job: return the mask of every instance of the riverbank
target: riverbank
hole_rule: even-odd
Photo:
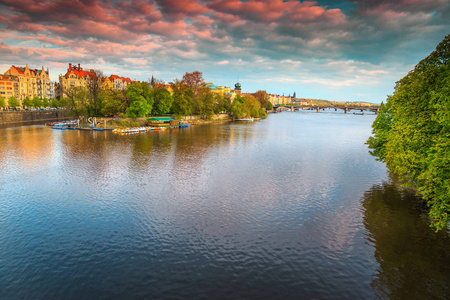
[[[104,121],[106,121],[106,127],[115,129],[119,129],[133,127],[138,127],[147,126],[149,122],[147,117],[145,118],[96,118],[97,126],[103,126]],[[222,123],[231,122],[232,118],[227,114],[219,114],[214,116],[209,120],[204,119],[200,116],[185,116],[177,118],[173,118],[187,123],[190,125],[198,125],[216,123]]]
[[[0,111],[0,127],[21,126],[35,125],[39,124],[43,124],[47,122],[53,122],[65,120],[70,119],[75,119],[75,117],[71,117],[68,110],[39,110],[37,111]]]
[[[77,116],[71,116],[69,110],[53,110],[49,111],[6,111],[0,112],[0,127],[23,126],[37,125],[46,123],[77,119]],[[98,127],[105,126],[104,123],[106,120],[106,127],[115,129],[118,128],[148,126],[148,118],[100,118],[95,118]],[[233,119],[227,114],[217,114],[212,116],[209,120],[202,118],[202,116],[188,116],[178,117],[178,120],[183,121],[191,125],[198,125],[216,123],[222,123],[231,122]],[[86,125],[86,122],[80,122],[83,123]]]

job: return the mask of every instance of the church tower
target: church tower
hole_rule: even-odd
[[[241,95],[241,85],[238,81],[235,85],[235,93]]]

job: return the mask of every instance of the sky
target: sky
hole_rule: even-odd
[[[169,82],[187,72],[201,71],[206,82],[233,87],[238,80],[242,85],[242,91],[251,93],[261,89],[273,94],[291,95],[295,92],[298,97],[345,101],[363,101],[379,103],[392,93],[396,82],[404,76],[422,59],[431,53],[442,39],[450,33],[450,0],[363,0],[359,1],[229,0],[164,0],[144,1],[112,0],[108,1],[90,0],[44,0],[40,1],[20,0],[0,0],[0,73],[6,72],[11,65],[35,68],[49,67],[51,79],[57,81],[60,74],[66,74],[68,63],[79,64],[86,69],[99,69],[107,76],[114,74],[136,80],[148,80],[153,77]]]

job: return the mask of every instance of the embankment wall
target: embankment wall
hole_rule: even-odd
[[[71,119],[71,117],[68,117],[68,110],[50,110],[42,111],[0,111],[0,126],[17,125],[25,125],[42,124],[42,123],[58,121],[62,120]]]

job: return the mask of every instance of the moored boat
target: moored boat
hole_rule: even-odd
[[[78,120],[74,120],[70,121],[65,121],[53,122],[45,123],[46,126],[67,126],[71,125],[73,126],[78,124]]]
[[[150,126],[156,128],[185,128],[190,126],[185,122],[176,120],[170,117],[152,117],[147,120],[149,121],[148,126]]]
[[[53,126],[52,129],[61,130],[66,130],[70,128],[66,126],[65,126]]]
[[[113,130],[114,133],[125,134],[139,133],[152,131],[154,129],[151,127],[147,126],[145,127],[141,127],[123,128],[117,128]]]

